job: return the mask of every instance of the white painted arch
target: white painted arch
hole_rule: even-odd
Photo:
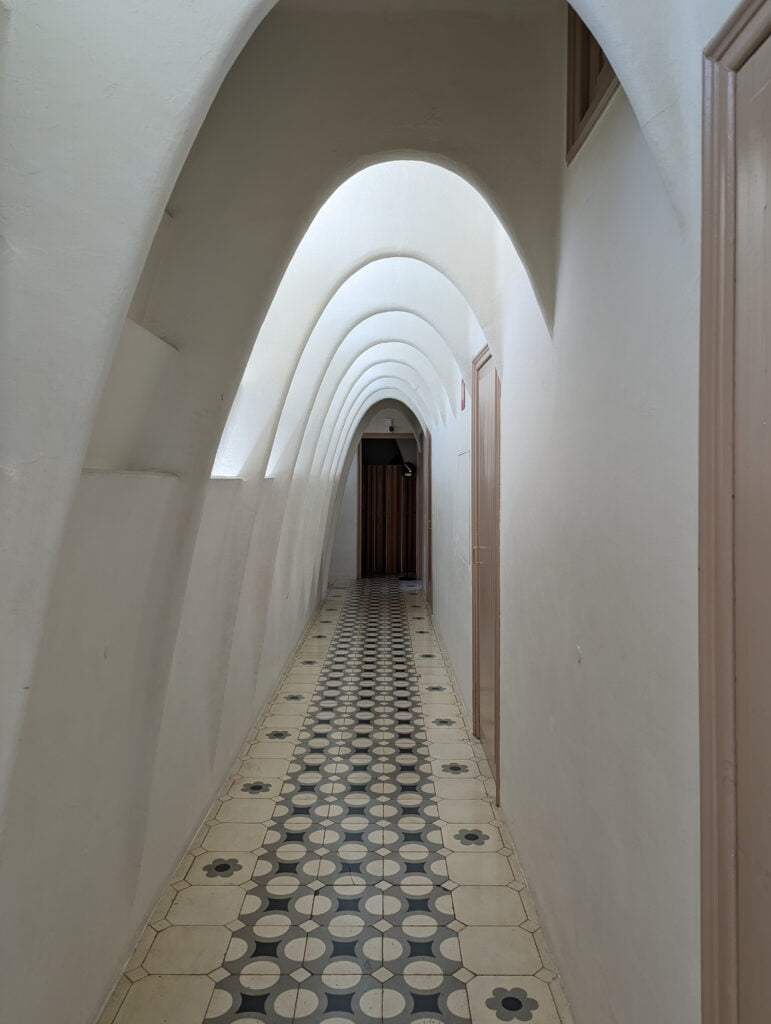
[[[190,4],[185,0],[140,0],[127,6],[68,0],[55,4],[11,0],[2,30],[8,44],[6,72],[15,85],[7,94],[5,109],[9,156],[2,172],[8,205],[7,234],[15,259],[5,267],[8,279],[7,335],[14,372],[2,377],[8,390],[0,402],[8,492],[3,520],[8,537],[3,600],[3,679],[7,680],[0,775],[6,785],[68,509],[75,491],[94,416],[134,288],[164,208],[200,128],[229,70],[274,3],[269,0],[235,0],[225,9],[215,0]],[[653,4],[576,0],[575,6],[610,55],[681,209],[687,229],[696,234],[700,79],[697,56],[735,5],[733,0],[660,0]],[[30,154],[44,172],[31,174]]]
[[[470,378],[471,359],[489,339],[499,361],[503,360],[499,339],[486,337],[468,297],[450,279],[445,271],[417,257],[386,255],[370,260],[351,272],[331,295],[310,327],[302,321],[315,313],[315,301],[306,297],[307,267],[291,262],[248,361],[215,459],[213,473],[218,476],[245,475],[248,466],[259,467],[258,440],[269,427],[261,389],[266,376],[271,378],[283,402],[272,445],[268,473],[272,472],[310,396],[315,393],[323,373],[337,347],[365,321],[380,313],[399,312],[420,318],[442,338],[466,378]],[[474,191],[463,181],[429,166],[411,162],[418,196],[441,193],[437,183],[452,181],[452,194]],[[469,263],[469,247],[446,249],[443,240],[431,257],[441,256],[444,266],[452,268],[458,257]],[[339,221],[345,221],[367,196],[347,195],[340,189]],[[398,176],[403,169],[389,162],[377,169],[377,182],[386,181],[392,167]],[[299,330],[296,354],[288,354],[293,326]],[[492,214],[489,208],[476,207],[483,227]],[[281,310],[293,311],[283,331],[279,329]],[[502,233],[490,253],[491,258],[507,243]],[[347,254],[331,252],[327,260],[345,260]],[[489,267],[486,288],[495,275]],[[518,259],[512,248],[509,259]],[[372,178],[367,170],[360,176]]]

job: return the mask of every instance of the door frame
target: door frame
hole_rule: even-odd
[[[699,475],[699,674],[700,702],[701,829],[702,1024],[739,1024],[738,1001],[736,719],[734,584],[734,430],[735,294],[736,242],[736,74],[771,33],[771,0],[746,0],[705,50],[703,64],[703,177]]]
[[[412,432],[390,432],[370,432],[362,435],[357,448],[358,470],[357,509],[356,565],[357,579],[362,579],[362,560],[361,549],[362,533],[361,529],[362,507],[362,487],[363,441],[370,439],[410,439],[416,442],[417,453],[416,470],[418,477],[418,492],[416,498],[416,550],[415,554],[417,571],[422,574],[423,541],[422,502],[421,503],[423,462],[420,442],[418,436]]]
[[[426,429],[424,433],[423,447],[424,451],[423,464],[423,492],[425,496],[425,507],[426,511],[425,526],[425,568],[424,593],[428,607],[433,613],[433,559],[432,552],[433,508],[432,485],[432,440],[430,431]]]
[[[479,375],[481,369],[492,360],[492,353],[486,345],[472,361],[471,415],[472,421],[472,526],[471,532],[472,554],[472,677],[473,733],[479,738],[481,730],[480,719],[479,644],[479,581],[478,564],[475,553],[478,549],[479,491],[477,471],[478,465],[479,423],[478,419]],[[495,698],[495,734],[494,747],[495,755],[494,778],[496,790],[496,805],[500,803],[500,571],[500,381],[493,362],[495,374],[495,434],[497,458],[495,493],[494,497],[496,526],[495,535],[494,570],[495,592],[494,596],[495,674],[494,682]]]

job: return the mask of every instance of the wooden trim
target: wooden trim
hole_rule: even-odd
[[[485,347],[472,361],[472,597],[472,706],[474,735],[480,736],[480,713],[478,639],[478,585],[478,571],[473,554],[478,541],[479,495],[476,470],[476,462],[478,447],[479,371],[492,357],[489,347]],[[494,602],[495,648],[494,657],[495,671],[495,736],[494,741],[495,765],[496,805],[500,805],[500,747],[501,743],[500,658],[500,446],[500,380],[496,370],[495,409],[496,451],[498,462],[496,469],[495,512],[496,525],[495,529],[496,547],[494,558]]]
[[[570,164],[580,149],[618,88],[620,83],[607,57],[573,8],[568,6],[567,57],[566,146],[566,162]],[[585,73],[589,74],[589,85],[584,80]]]
[[[417,503],[415,539],[416,549],[416,577],[422,582],[425,591],[425,582],[423,578],[423,549],[424,515],[423,456],[422,447],[418,442],[416,467],[417,477],[416,484],[417,490],[416,499]]]
[[[722,66],[726,71],[737,72],[771,34],[771,6],[767,0],[748,0],[739,6],[705,50],[705,61]]]
[[[475,358],[472,367],[471,389],[472,393],[471,440],[472,458],[471,481],[471,539],[472,601],[472,728],[474,736],[479,738],[481,734],[479,688],[478,639],[478,624],[479,620],[477,571],[474,562],[474,546],[477,541],[478,505],[478,490],[476,481],[475,458],[478,447],[478,428],[477,419],[478,397],[478,372]]]
[[[738,1024],[738,972],[736,870],[736,778],[733,581],[733,518],[734,284],[735,224],[734,73],[707,58],[704,64],[704,120],[702,282],[702,328],[700,366],[699,630],[700,698],[702,929],[702,1024]]]
[[[356,560],[356,573],[357,579],[362,579],[362,554],[361,547],[362,543],[361,530],[362,504],[363,493],[362,488],[362,443],[360,439],[357,449],[357,505],[356,526],[357,532],[356,549],[357,553]]]
[[[495,667],[496,689],[495,707],[496,713],[495,747],[496,755],[495,775],[496,795],[496,805],[500,806],[501,778],[500,752],[501,746],[501,710],[500,687],[500,474],[501,433],[500,428],[500,411],[501,389],[500,380],[496,372],[495,413],[496,445],[496,487],[495,491],[496,527],[495,592],[496,596],[495,619]]]
[[[408,439],[417,440],[416,434],[409,432],[403,432],[399,433],[395,432],[386,432],[384,433],[367,433],[362,435],[362,440],[371,439]]]
[[[740,7],[705,51],[703,106],[703,192],[700,393],[699,598],[702,958],[702,1024],[739,1024],[738,990],[736,730],[734,543],[734,446],[735,274],[736,252],[736,73],[771,34],[771,0],[751,0]]]
[[[426,430],[424,437],[425,459],[425,474],[424,485],[426,497],[426,540],[425,581],[424,590],[428,607],[433,612],[433,553],[432,549],[433,519],[433,492],[432,469],[432,440],[430,431]]]

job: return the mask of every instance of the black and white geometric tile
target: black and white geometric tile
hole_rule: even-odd
[[[507,833],[491,799],[492,783],[482,750],[467,730],[464,713],[438,646],[419,585],[383,578],[333,586],[292,667],[257,725],[214,814],[196,840],[167,898],[160,905],[99,1024],[150,1024],[155,1006],[169,1024],[342,1024],[423,1024],[507,1021],[564,1024],[570,1019]]]

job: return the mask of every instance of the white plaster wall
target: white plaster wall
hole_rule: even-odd
[[[147,474],[105,474],[120,490],[120,502],[77,503],[69,530],[76,539],[62,568],[61,595],[73,589],[73,578],[83,574],[85,598],[69,607],[63,597],[52,604],[46,626],[47,646],[66,630],[67,644],[41,663],[37,691],[44,695],[57,680],[79,679],[93,672],[91,657],[128,609],[157,609],[150,622],[148,610],[99,673],[119,709],[126,689],[143,714],[141,743],[132,730],[138,764],[128,773],[124,762],[111,757],[112,739],[102,724],[111,720],[112,706],[64,731],[53,745],[63,766],[62,779],[78,774],[88,743],[108,761],[97,786],[80,777],[77,798],[87,808],[111,779],[120,797],[99,819],[98,829],[109,831],[115,846],[123,840],[131,856],[128,870],[122,857],[103,856],[97,864],[78,864],[77,879],[54,901],[64,930],[78,913],[89,883],[95,896],[113,885],[123,894],[120,912],[92,916],[87,947],[100,946],[93,974],[65,1009],[73,1021],[88,1019],[108,992],[138,930],[211,799],[239,745],[298,642],[323,588],[324,525],[338,481],[339,464],[310,430],[296,472],[272,481],[256,474],[245,480],[209,480],[200,508],[195,507],[195,477],[188,472],[157,477],[175,482],[164,508],[165,540],[152,557],[127,572],[139,540],[134,531],[148,529],[140,507]],[[148,402],[165,379],[179,374],[178,352],[138,325],[127,322],[92,431],[90,460],[119,468],[140,460]],[[79,817],[60,823],[46,816],[47,799],[37,784],[27,791],[24,815],[13,801],[4,864],[8,879],[16,876],[25,857],[26,816],[37,823],[40,847],[49,851],[48,866],[78,844]],[[13,885],[3,892],[4,916],[20,939],[2,966],[14,983],[1,986],[10,1016],[24,1003],[27,973],[34,968],[35,930],[21,927],[30,897],[25,885]],[[36,703],[21,741],[20,772],[30,772],[45,706]],[[371,367],[351,406],[346,389],[334,398],[347,417],[383,383],[382,373]],[[397,386],[439,395],[441,383],[423,378],[403,362]],[[88,563],[92,556],[90,529],[110,553],[111,575]],[[311,420],[339,447],[334,420]],[[414,422],[391,404],[401,426],[414,430]],[[38,991],[41,1006],[55,996],[56,986]],[[141,308],[152,289],[144,282],[134,307]],[[412,294],[425,305],[434,293],[419,287]],[[433,367],[416,348],[415,357],[429,374]],[[123,792],[130,774],[131,812]],[[383,300],[375,289],[368,300],[376,306]],[[79,944],[69,937],[73,963]],[[482,226],[489,230],[492,218],[487,210]],[[88,474],[82,487],[102,477]],[[57,876],[52,870],[41,890]]]
[[[357,573],[358,500],[358,460],[354,456],[348,473],[338,515],[331,555],[329,570],[329,579],[346,579],[355,578]]]
[[[514,281],[508,289],[506,368],[502,389],[501,575],[502,801],[579,1024],[648,1024],[652,992],[668,1018],[687,1024],[699,1021],[699,882],[696,586],[698,295],[697,248],[682,233],[653,160],[623,94],[619,94],[566,174],[558,299],[553,340],[544,332],[526,288]]]
[[[234,0],[225,18],[218,0],[204,0],[193,8],[186,0],[142,0],[128,8],[112,2],[95,7],[91,0],[66,0],[53,6],[43,0],[11,0],[0,13],[0,37],[3,49],[3,134],[6,141],[0,171],[5,204],[3,290],[6,297],[2,350],[4,371],[0,376],[0,466],[3,571],[0,592],[0,647],[3,713],[0,717],[0,816],[4,812],[67,518],[79,486],[82,465],[104,384],[136,281],[173,184],[220,82],[247,37],[271,6],[270,0]]]
[[[44,1020],[58,997],[57,1021],[91,1021],[113,986],[136,938],[225,777],[245,737],[298,641],[310,610],[293,594],[298,611],[291,627],[264,637],[274,561],[265,559],[265,536],[278,536],[284,509],[269,480],[251,488],[240,479],[212,480],[208,484],[179,623],[169,621],[176,567],[182,559],[177,527],[184,482],[170,473],[85,471],[68,524],[19,757],[19,783],[9,801],[0,890],[4,930],[15,939],[3,948],[0,1020],[15,1019],[22,1003],[30,1020]],[[39,984],[36,952],[52,961],[45,985]],[[31,916],[31,891],[48,912]],[[161,651],[171,641],[170,663],[163,673]]]
[[[237,686],[238,678],[227,671],[249,540],[253,528],[252,511],[244,500],[242,480],[212,480],[208,485],[163,707],[147,812],[146,837],[142,859],[142,869],[135,898],[135,915],[139,918],[158,896],[159,885],[165,880],[159,870],[163,865],[167,871],[179,860],[186,839],[191,839],[237,753],[253,717],[255,668],[252,664],[251,685]]]
[[[46,641],[40,653],[19,753],[18,781],[9,800],[0,888],[3,917],[3,983],[0,987],[0,1019],[59,1020],[73,1023],[91,1020],[127,956],[127,945],[148,913],[148,904],[136,899],[142,867],[150,793],[164,693],[152,671],[157,642],[166,626],[167,589],[160,584],[179,555],[174,539],[175,505],[181,481],[165,474],[88,472],[82,476],[69,521],[47,618]],[[152,882],[153,898],[171,865],[166,864]],[[190,799],[197,804],[203,795],[195,785]],[[51,1010],[57,991],[59,1008]]]
[[[413,427],[404,410],[396,406],[385,406],[367,421],[363,428],[363,434],[385,433],[389,432],[388,419],[393,422],[394,433],[409,433],[413,432]]]
[[[153,468],[134,465],[134,454],[143,431],[147,414],[153,403],[154,392],[165,375],[171,373],[176,353],[174,348],[128,318],[125,323],[94,422],[91,439],[85,458],[85,467],[109,470]]]

